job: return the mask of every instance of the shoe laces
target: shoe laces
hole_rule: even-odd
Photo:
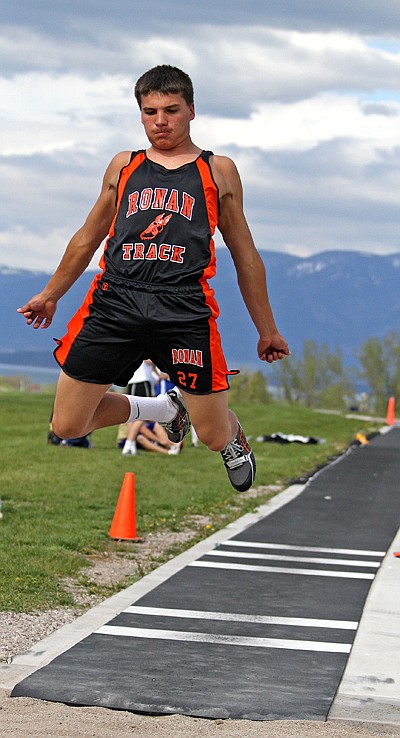
[[[178,408],[178,412],[172,423],[176,424],[179,429],[181,429],[184,425],[186,418],[186,413],[184,410],[182,413],[180,408]]]
[[[244,449],[242,444],[238,438],[238,436],[229,443],[227,445],[221,452],[225,465],[232,469],[237,467],[241,465],[248,460],[248,455],[243,453]]]

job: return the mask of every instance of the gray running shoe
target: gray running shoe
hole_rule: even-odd
[[[256,466],[255,458],[242,429],[238,422],[238,431],[236,436],[221,452],[225,467],[227,471],[229,479],[233,487],[238,491],[243,492],[249,489],[255,480]]]
[[[166,423],[160,423],[166,430],[169,440],[175,444],[176,444],[182,441],[189,431],[191,426],[190,419],[181,394],[177,388],[175,388],[170,390],[166,393],[170,398],[177,409],[177,414],[173,420]]]

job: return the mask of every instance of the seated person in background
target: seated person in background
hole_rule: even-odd
[[[167,393],[171,389],[175,387],[174,383],[170,380],[169,375],[164,373],[160,373],[158,377],[155,380],[155,396]],[[160,371],[157,369],[156,367],[156,371]]]
[[[92,448],[91,434],[84,435],[86,436],[75,438],[71,438],[63,439],[60,444],[62,446],[76,447],[80,447],[90,449]]]
[[[161,372],[150,359],[145,359],[128,382],[127,389],[127,394],[143,397],[149,397],[153,396],[153,384],[157,382],[157,389],[162,381],[165,385],[165,381],[169,376]],[[134,456],[135,450],[136,429],[135,422],[120,424],[117,435],[117,445],[121,448],[125,448],[125,456],[130,453],[129,449],[132,448]],[[169,383],[173,386],[173,383]]]
[[[150,397],[153,395],[152,386],[154,380],[158,380],[161,375],[159,371],[150,359],[145,359],[128,382],[127,393],[128,394],[144,397]]]
[[[122,451],[123,456],[136,455],[138,449],[148,450],[170,455],[175,455],[179,454],[182,448],[182,443],[175,444],[170,441],[164,428],[158,422],[144,421],[139,420],[129,424],[131,440],[127,440]]]

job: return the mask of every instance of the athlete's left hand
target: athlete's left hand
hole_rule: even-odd
[[[290,351],[286,341],[279,333],[275,333],[269,337],[260,338],[257,345],[257,350],[260,360],[271,363],[277,360],[280,360],[290,355]]]

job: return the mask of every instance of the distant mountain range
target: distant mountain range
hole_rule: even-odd
[[[320,253],[305,259],[276,252],[260,251],[267,269],[270,298],[279,329],[287,339],[293,353],[301,351],[304,340],[311,339],[319,344],[326,343],[331,350],[340,347],[346,364],[357,364],[356,353],[361,344],[370,336],[382,337],[390,331],[400,332],[400,253],[388,256],[378,256],[360,252],[333,251]],[[96,272],[86,272],[61,300],[52,326],[46,330],[32,330],[15,310],[43,287],[50,275],[40,272],[0,267],[0,286],[3,307],[0,341],[0,364],[12,364],[26,366],[51,367],[55,365],[52,352],[55,345],[52,339],[63,335],[69,319],[81,303]],[[241,299],[231,258],[227,249],[217,249],[217,275],[212,282],[221,310],[219,325],[225,352],[230,367],[261,367],[256,354],[257,335]]]

